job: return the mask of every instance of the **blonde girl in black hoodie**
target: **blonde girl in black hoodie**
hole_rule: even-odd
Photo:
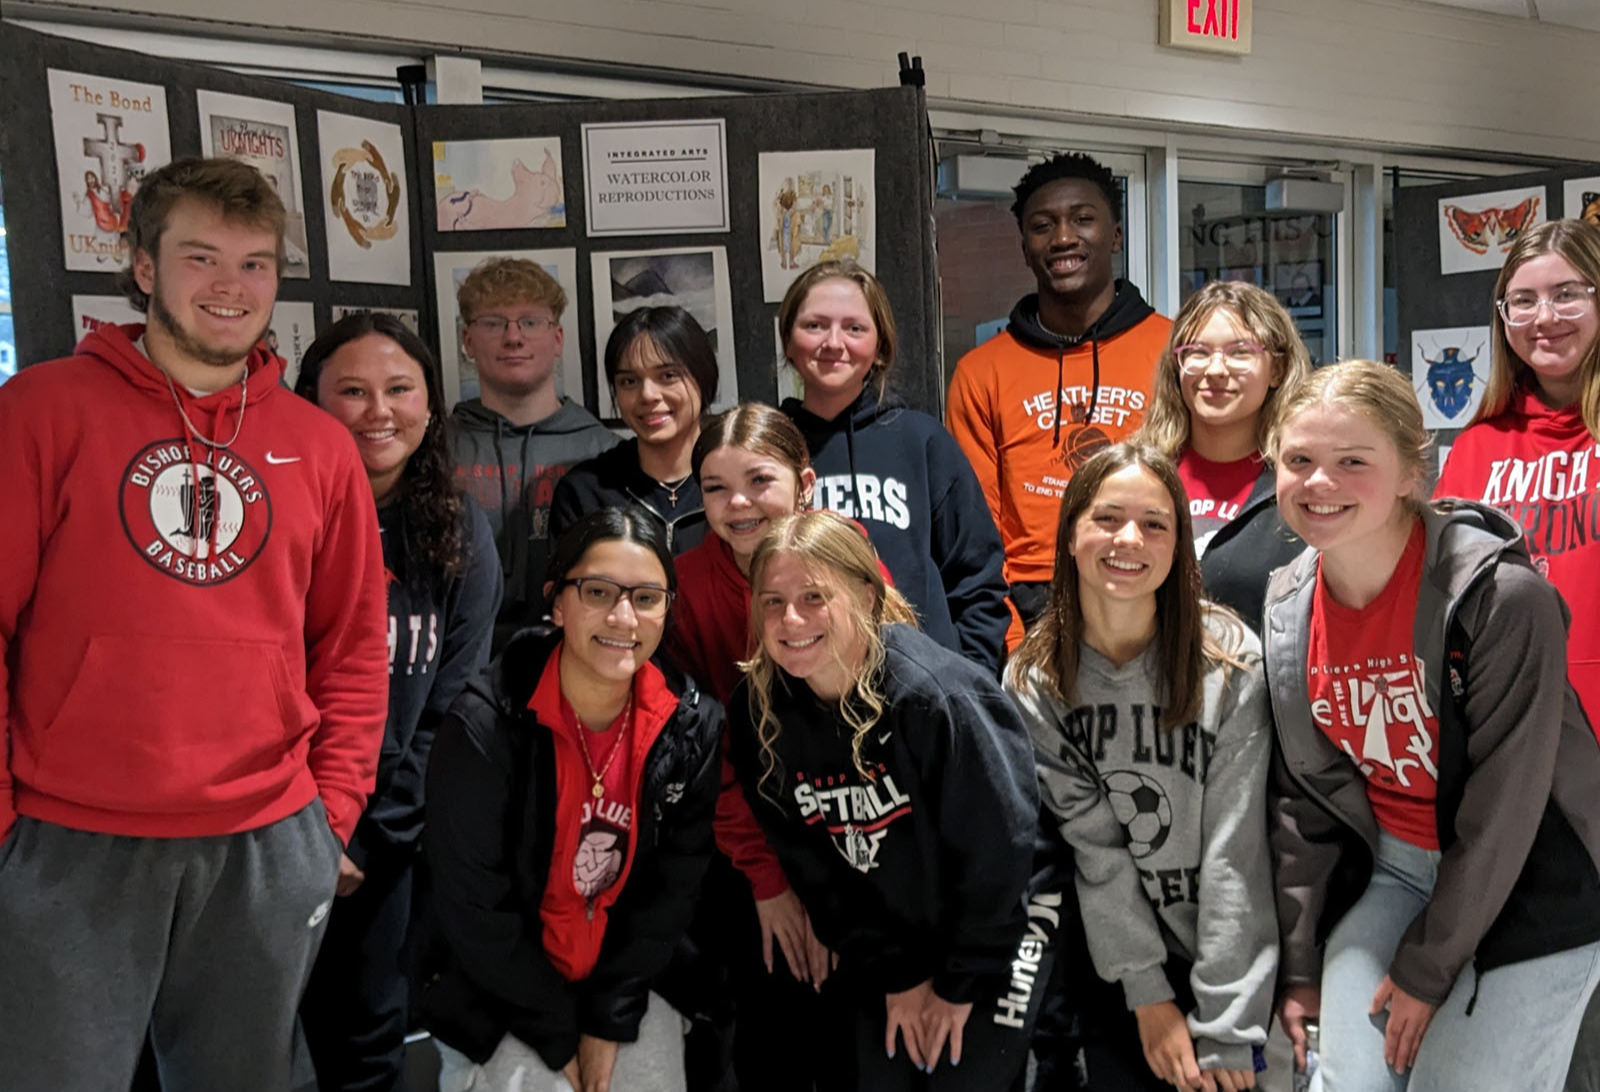
[[[822,941],[840,961],[822,991],[839,1029],[824,1045],[833,1074],[820,1086],[844,1090],[1006,1089],[1022,1076],[1042,976],[1047,978],[1061,898],[1033,884],[1039,794],[1028,737],[1013,707],[990,674],[916,630],[907,602],[885,583],[876,558],[859,527],[831,512],[810,512],[779,520],[751,557],[751,629],[760,642],[731,701],[730,752],[744,791]]]

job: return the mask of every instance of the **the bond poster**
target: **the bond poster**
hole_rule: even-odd
[[[171,161],[171,148],[164,88],[132,81],[51,69],[47,74],[57,161],[66,269],[116,273],[128,263],[124,239],[132,199],[144,174]]]
[[[208,156],[227,156],[255,166],[273,185],[286,209],[285,237],[286,263],[282,275],[302,279],[311,276],[295,112],[293,105],[203,90],[196,90],[203,153]]]

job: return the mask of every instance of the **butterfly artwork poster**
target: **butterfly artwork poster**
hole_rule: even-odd
[[[1439,231],[1442,275],[1500,270],[1508,251],[1519,236],[1548,217],[1547,195],[1544,185],[1439,199]]]

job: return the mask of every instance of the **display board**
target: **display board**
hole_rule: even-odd
[[[570,295],[561,383],[565,393],[604,415],[610,404],[598,376],[598,357],[613,323],[633,307],[672,300],[686,306],[714,333],[723,379],[717,403],[775,399],[791,380],[774,340],[781,291],[803,267],[825,257],[854,256],[879,276],[891,300],[900,344],[890,382],[913,406],[938,414],[943,397],[932,214],[932,174],[924,96],[920,88],[792,95],[456,106],[378,104],[293,85],[47,35],[7,24],[7,49],[0,57],[0,154],[20,363],[66,355],[95,322],[127,319],[116,305],[116,272],[127,263],[118,236],[139,177],[172,157],[222,152],[248,159],[276,181],[290,211],[290,262],[279,290],[280,352],[304,345],[308,322],[318,331],[349,309],[382,308],[414,313],[424,338],[441,351],[448,400],[471,395],[472,367],[460,351],[453,291],[461,276],[487,254],[531,256],[560,279]]]
[[[920,88],[896,88],[877,91],[482,106],[416,107],[416,141],[441,169],[424,179],[424,247],[431,256],[429,293],[451,337],[454,312],[445,309],[452,287],[438,282],[452,264],[437,257],[454,251],[538,252],[548,269],[565,271],[560,252],[575,254],[571,281],[563,279],[578,320],[580,368],[564,360],[567,394],[581,381],[584,402],[605,416],[609,403],[598,381],[599,359],[613,321],[632,306],[669,299],[689,307],[709,330],[731,320],[732,334],[714,330],[725,377],[731,366],[742,400],[776,401],[781,378],[773,330],[783,286],[771,283],[781,250],[797,266],[835,255],[857,257],[877,275],[888,294],[901,341],[890,382],[913,406],[938,414],[943,398],[932,223],[932,183],[924,101]],[[772,211],[787,204],[787,220]],[[735,401],[725,389],[718,404]]]
[[[271,80],[66,39],[6,24],[7,49],[0,53],[0,147],[19,362],[25,365],[67,354],[103,314],[111,321],[129,320],[115,309],[116,275],[127,259],[113,244],[137,176],[174,157],[214,152],[247,158],[275,180],[290,212],[290,261],[280,285],[273,329],[280,351],[294,368],[296,351],[308,345],[307,306],[316,330],[329,325],[334,307],[378,307],[417,310],[424,307],[421,236],[407,216],[404,242],[391,246],[385,272],[369,280],[333,280],[329,268],[330,226],[362,250],[343,219],[337,219],[321,137],[333,136],[342,153],[345,133],[324,133],[319,112],[350,119],[346,125],[386,127],[401,161],[385,164],[385,173],[408,195],[419,193],[414,128],[408,107],[354,99]],[[371,217],[340,200],[360,233],[363,216],[381,233],[387,199]],[[366,186],[361,164],[345,167],[345,188],[352,193]]]
[[[1398,187],[1395,200],[1396,289],[1398,301],[1398,368],[1409,374],[1439,451],[1447,450],[1456,435],[1470,422],[1485,389],[1492,354],[1491,327],[1495,285],[1507,251],[1518,234],[1545,220],[1584,216],[1600,224],[1600,165],[1577,164],[1557,169],[1419,187]]]

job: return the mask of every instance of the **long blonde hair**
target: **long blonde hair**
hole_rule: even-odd
[[[786,517],[776,522],[756,547],[750,563],[751,609],[749,625],[752,636],[764,633],[764,610],[760,594],[766,568],[779,555],[797,556],[818,582],[835,585],[843,594],[829,601],[830,613],[841,606],[866,650],[849,688],[839,699],[839,712],[852,731],[851,749],[853,766],[866,780],[874,777],[861,759],[863,742],[885,710],[880,676],[885,657],[882,628],[893,623],[917,625],[914,611],[902,595],[885,581],[876,554],[861,527],[830,511],[812,511]],[[782,726],[774,710],[773,688],[779,684],[777,666],[758,637],[751,658],[740,664],[748,679],[750,710],[762,754],[763,770],[760,786],[762,794],[777,802],[766,790],[767,780],[779,767],[775,746]]]
[[[1258,413],[1257,448],[1262,448],[1278,394],[1312,372],[1309,354],[1288,311],[1274,295],[1254,285],[1235,281],[1213,281],[1201,287],[1184,302],[1177,312],[1168,342],[1157,365],[1152,403],[1133,441],[1153,446],[1174,458],[1191,442],[1191,416],[1182,394],[1176,348],[1193,342],[1216,312],[1223,311],[1252,338],[1265,348],[1273,372],[1270,389]]]
[[[1168,730],[1190,723],[1200,711],[1203,677],[1209,662],[1235,668],[1244,664],[1209,631],[1204,621],[1209,615],[1231,631],[1230,646],[1236,646],[1245,627],[1228,608],[1203,600],[1199,564],[1193,549],[1188,500],[1173,458],[1151,445],[1123,442],[1097,452],[1074,475],[1066,488],[1059,516],[1055,565],[1047,606],[1012,657],[1010,669],[1018,680],[1031,669],[1041,678],[1046,694],[1066,706],[1076,701],[1080,645],[1086,631],[1080,593],[1080,576],[1072,551],[1077,520],[1088,511],[1106,478],[1135,465],[1163,484],[1173,505],[1175,547],[1170,572],[1156,592],[1156,647],[1164,691],[1161,727]]]
[[[1565,260],[1591,285],[1600,290],[1600,228],[1583,220],[1565,219],[1539,224],[1517,238],[1510,249],[1495,286],[1491,322],[1491,368],[1482,399],[1470,424],[1476,424],[1505,412],[1518,381],[1532,369],[1512,350],[1498,305],[1518,267],[1552,252]],[[1582,388],[1579,400],[1580,413],[1591,436],[1600,439],[1600,337],[1596,338],[1579,366]]]

